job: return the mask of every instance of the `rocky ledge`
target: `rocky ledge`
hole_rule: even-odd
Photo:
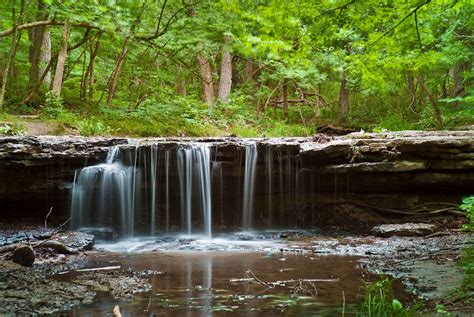
[[[268,151],[272,152],[273,167],[272,175],[274,179],[288,179],[298,174],[281,167],[282,161],[298,168],[300,176],[304,179],[297,190],[301,196],[318,192],[318,204],[324,204],[328,199],[338,204],[356,200],[388,207],[406,208],[414,204],[433,200],[458,203],[461,197],[474,192],[474,131],[443,131],[437,132],[405,131],[385,133],[368,133],[358,132],[343,136],[318,135],[304,138],[260,138],[252,139],[230,138],[155,138],[141,139],[113,138],[93,138],[61,136],[15,137],[0,137],[0,201],[3,212],[0,217],[5,218],[11,215],[19,215],[22,210],[30,216],[36,213],[43,217],[52,206],[57,214],[66,214],[68,209],[68,195],[75,172],[85,166],[104,161],[110,148],[117,145],[134,151],[137,147],[148,148],[152,144],[160,149],[172,149],[189,142],[205,142],[211,144],[211,158],[223,163],[224,184],[242,184],[245,147],[250,141],[258,144],[257,174],[263,179],[267,178]],[[256,189],[255,198],[258,204],[259,197],[266,195],[263,184]],[[309,207],[301,202],[297,207],[300,211]],[[320,209],[312,200],[310,210]],[[233,187],[231,191],[239,190]]]

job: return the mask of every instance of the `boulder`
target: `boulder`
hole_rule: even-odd
[[[396,236],[425,236],[434,233],[436,226],[430,224],[422,223],[405,223],[403,224],[389,224],[379,225],[372,228],[372,233],[377,236],[385,237]]]

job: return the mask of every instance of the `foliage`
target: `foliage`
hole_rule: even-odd
[[[11,123],[0,123],[0,135],[11,136],[21,136],[25,134],[26,134],[27,130],[25,125],[20,122],[15,122]]]
[[[470,196],[465,198],[464,198],[461,205],[460,204],[460,209],[466,212],[468,220],[468,224],[465,225],[465,228],[471,231],[474,231],[474,196]]]
[[[392,285],[389,279],[385,278],[373,283],[367,283],[365,287],[365,295],[363,303],[361,305],[358,316],[371,317],[385,316],[390,317],[403,317],[416,316],[416,312],[421,309],[421,305],[415,305],[410,308],[405,308],[402,303],[393,296]]]
[[[41,115],[49,119],[57,119],[64,111],[63,103],[63,99],[61,97],[54,94],[50,91],[47,91],[44,103],[41,107]]]
[[[90,119],[85,119],[81,121],[80,121],[78,126],[80,135],[85,136],[107,136],[111,134],[112,130],[109,126],[106,125],[98,119],[96,118],[88,118]]]
[[[53,19],[57,22],[69,19],[74,26],[70,33],[61,97],[49,93],[50,85],[44,82],[33,97],[27,99],[36,83],[31,82],[33,41],[28,37],[28,29],[20,30],[18,41],[13,41],[13,33],[0,37],[0,70],[2,74],[12,47],[15,53],[6,82],[4,109],[13,114],[40,113],[44,119],[65,122],[77,128],[83,117],[96,117],[96,123],[81,123],[84,128],[102,124],[111,128],[107,133],[127,135],[183,135],[298,136],[311,134],[319,124],[335,123],[369,131],[451,128],[471,126],[474,122],[473,18],[474,6],[470,0],[449,1],[366,1],[290,1],[206,0],[194,2],[174,0],[160,1],[71,1],[31,0],[25,8],[24,17],[19,17],[21,1],[5,1],[0,4],[0,32],[10,29],[14,24]],[[230,50],[233,56],[232,89],[229,102],[209,106],[202,102],[203,75],[196,56],[204,56],[209,62],[214,88],[218,91],[224,36],[231,36]],[[45,26],[50,33],[51,55],[51,77],[56,67],[56,57],[61,44],[63,25],[58,23]],[[340,113],[341,85],[343,79],[347,81],[350,108],[347,114]],[[287,118],[283,110],[283,83],[286,83],[289,113]],[[118,74],[115,89],[111,92],[111,81],[114,74]],[[98,129],[83,128],[90,133],[106,133]],[[179,85],[186,87],[186,93],[176,93]],[[97,45],[98,51],[92,64],[92,51]],[[121,52],[125,53],[124,60],[119,63]],[[87,69],[91,63],[94,76]]]

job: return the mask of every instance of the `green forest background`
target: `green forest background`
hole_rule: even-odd
[[[472,0],[366,0],[295,0],[291,1],[257,0],[87,0],[83,1],[23,0],[5,1],[0,3],[0,122],[0,134],[20,134],[24,132],[24,121],[33,120],[54,124],[56,134],[152,136],[305,136],[313,134],[320,125],[330,124],[369,131],[420,129],[467,129],[474,121],[473,19],[474,5]]]

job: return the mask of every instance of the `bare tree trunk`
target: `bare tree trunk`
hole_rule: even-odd
[[[29,50],[29,59],[30,65],[29,76],[28,89],[32,89],[37,84],[42,73],[40,70],[41,54],[44,36],[46,30],[46,26],[42,25],[28,29],[28,35],[30,43]],[[44,12],[45,6],[42,0],[38,0],[38,8],[36,19],[40,20],[44,19],[45,16]]]
[[[15,11],[15,6],[12,7],[12,16],[13,26],[12,41],[7,61],[4,69],[1,76],[0,101],[0,112],[3,108],[4,99],[10,66],[12,64],[16,54],[17,44],[17,39],[19,39],[21,35],[21,31],[17,31],[17,26],[21,21],[23,19],[25,4],[24,0],[21,1],[20,15],[17,21]]]
[[[90,97],[92,100],[93,95],[94,79],[94,61],[96,56],[97,56],[100,45],[100,34],[96,41],[95,45],[93,45],[91,41],[89,48],[90,53],[89,54],[89,63],[84,75],[82,79],[81,88],[81,98],[85,98],[87,94],[87,82],[89,82],[89,99]]]
[[[417,80],[419,85],[420,86],[419,93],[419,104],[420,108],[424,106],[425,102],[425,90],[421,88],[422,87],[424,86],[424,76],[425,75],[421,74],[417,76]]]
[[[28,30],[28,36],[30,41],[29,54],[29,60],[30,64],[29,77],[28,87],[31,89],[33,87],[38,83],[40,75],[40,57],[42,48],[43,38],[45,31],[45,26],[38,26]]]
[[[39,72],[37,73],[41,74],[44,72],[51,59],[51,34],[49,31],[45,31],[43,35],[42,43],[41,48],[39,60],[39,64],[40,63],[38,68]],[[44,79],[43,83],[45,87],[49,88],[51,84],[51,72],[48,71]]]
[[[231,91],[232,81],[232,57],[230,52],[230,48],[231,36],[226,34],[224,37],[224,45],[222,50],[222,54],[220,74],[219,88],[218,93],[218,97],[222,103],[227,103]]]
[[[200,69],[203,87],[203,99],[205,103],[211,107],[214,105],[215,99],[215,95],[213,83],[212,78],[212,70],[208,58],[201,54],[198,54],[197,59]]]
[[[122,65],[123,65],[125,59],[128,52],[128,43],[131,37],[127,37],[124,42],[121,52],[118,57],[113,71],[111,76],[109,80],[108,94],[107,98],[106,103],[108,106],[110,105],[115,93],[117,82],[117,80],[120,74]]]
[[[67,59],[67,45],[69,37],[70,31],[70,24],[69,20],[66,20],[64,26],[61,47],[59,51],[55,73],[51,91],[57,96],[61,95],[62,84],[64,72],[66,57]]]
[[[416,91],[415,78],[412,72],[410,71],[408,71],[406,75],[407,77],[407,88],[410,95],[410,99],[414,101],[412,101],[413,104],[416,103]]]
[[[340,82],[339,101],[339,119],[341,120],[345,119],[346,116],[349,110],[349,93],[350,93],[347,80],[344,75]]]
[[[289,111],[288,96],[288,81],[289,80],[285,79],[283,81],[282,91],[283,89],[283,106],[284,116],[285,120],[288,120]]]
[[[461,98],[465,96],[465,88],[463,82],[464,77],[463,74],[465,70],[465,66],[464,63],[460,63],[454,67],[453,72],[454,85],[452,94],[450,95],[454,98],[458,97],[462,97]]]

